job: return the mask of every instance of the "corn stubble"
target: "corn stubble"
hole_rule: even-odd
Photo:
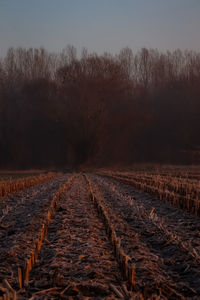
[[[18,179],[13,180],[1,181],[0,184],[0,197],[3,197],[12,194],[17,193],[27,188],[29,188],[38,184],[40,184],[55,177],[56,176],[58,176],[58,174],[51,172],[47,173],[49,174],[41,174],[37,176],[26,177]]]
[[[176,172],[168,171],[163,174],[159,174],[148,172],[140,172],[142,171],[134,172],[112,172],[108,171],[102,173],[108,176],[115,178],[123,183],[132,185],[137,189],[142,190],[153,195],[157,196],[161,200],[168,202],[192,213],[198,216],[200,215],[200,177],[198,173],[194,180],[194,174],[187,173],[182,178],[180,172],[177,177]]]
[[[60,176],[54,177],[40,185],[26,190],[20,194],[7,196],[8,212],[1,218],[0,231],[0,299],[133,299],[200,299],[200,225],[197,198],[199,201],[199,184],[196,173],[193,178],[177,176],[166,171],[161,174],[138,171],[120,172],[104,171],[100,174],[67,174]],[[172,194],[178,199],[172,201]],[[196,202],[192,205],[194,198]]]

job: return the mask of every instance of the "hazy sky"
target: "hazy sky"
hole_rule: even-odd
[[[177,48],[184,49],[191,49],[200,51],[200,0],[0,0],[0,55],[4,55],[9,46],[17,47],[21,46],[26,48],[43,46],[51,51],[57,51],[69,44],[74,45],[79,51],[84,47],[99,53],[106,51],[116,53],[122,48],[128,46],[137,51],[140,47],[157,48],[161,50],[172,50]]]

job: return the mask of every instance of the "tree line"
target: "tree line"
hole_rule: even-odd
[[[10,48],[5,57],[0,58],[0,168],[28,168],[32,167],[49,168],[60,168],[77,167],[84,164],[98,166],[120,163],[125,164],[150,161],[165,162],[187,162],[191,150],[199,149],[200,143],[199,137],[200,127],[200,53],[179,50],[163,52],[153,49],[144,48],[135,53],[129,48],[125,48],[115,55],[108,53],[101,55],[90,53],[85,48],[78,57],[74,46],[68,46],[59,53],[51,53],[42,48],[36,49]]]

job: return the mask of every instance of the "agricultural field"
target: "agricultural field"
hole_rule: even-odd
[[[0,299],[113,299],[200,299],[200,167],[165,166],[161,168],[143,167],[126,170],[98,170],[91,172],[69,173],[50,173],[19,179],[11,181],[8,189],[4,188],[0,200]]]
[[[0,170],[0,182],[2,181],[6,181],[18,179],[33,176],[37,176],[37,175],[45,173],[45,171],[43,170],[36,170],[22,171],[24,170],[19,171],[9,170],[11,171],[6,170],[2,170],[1,172]]]

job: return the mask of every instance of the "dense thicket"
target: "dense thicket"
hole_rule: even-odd
[[[200,54],[190,51],[183,52],[179,50],[172,52],[161,53],[156,50],[142,49],[134,54],[130,48],[123,49],[119,54],[114,56],[108,53],[100,56],[96,54],[90,54],[84,49],[81,56],[77,57],[75,47],[69,46],[59,54],[49,53],[44,49],[9,49],[6,56],[0,60],[0,167],[14,167],[18,168],[39,167],[59,167],[78,166],[84,163],[95,165],[100,165],[112,163],[128,163],[144,161],[172,161],[185,159],[187,153],[198,148],[200,144]]]

